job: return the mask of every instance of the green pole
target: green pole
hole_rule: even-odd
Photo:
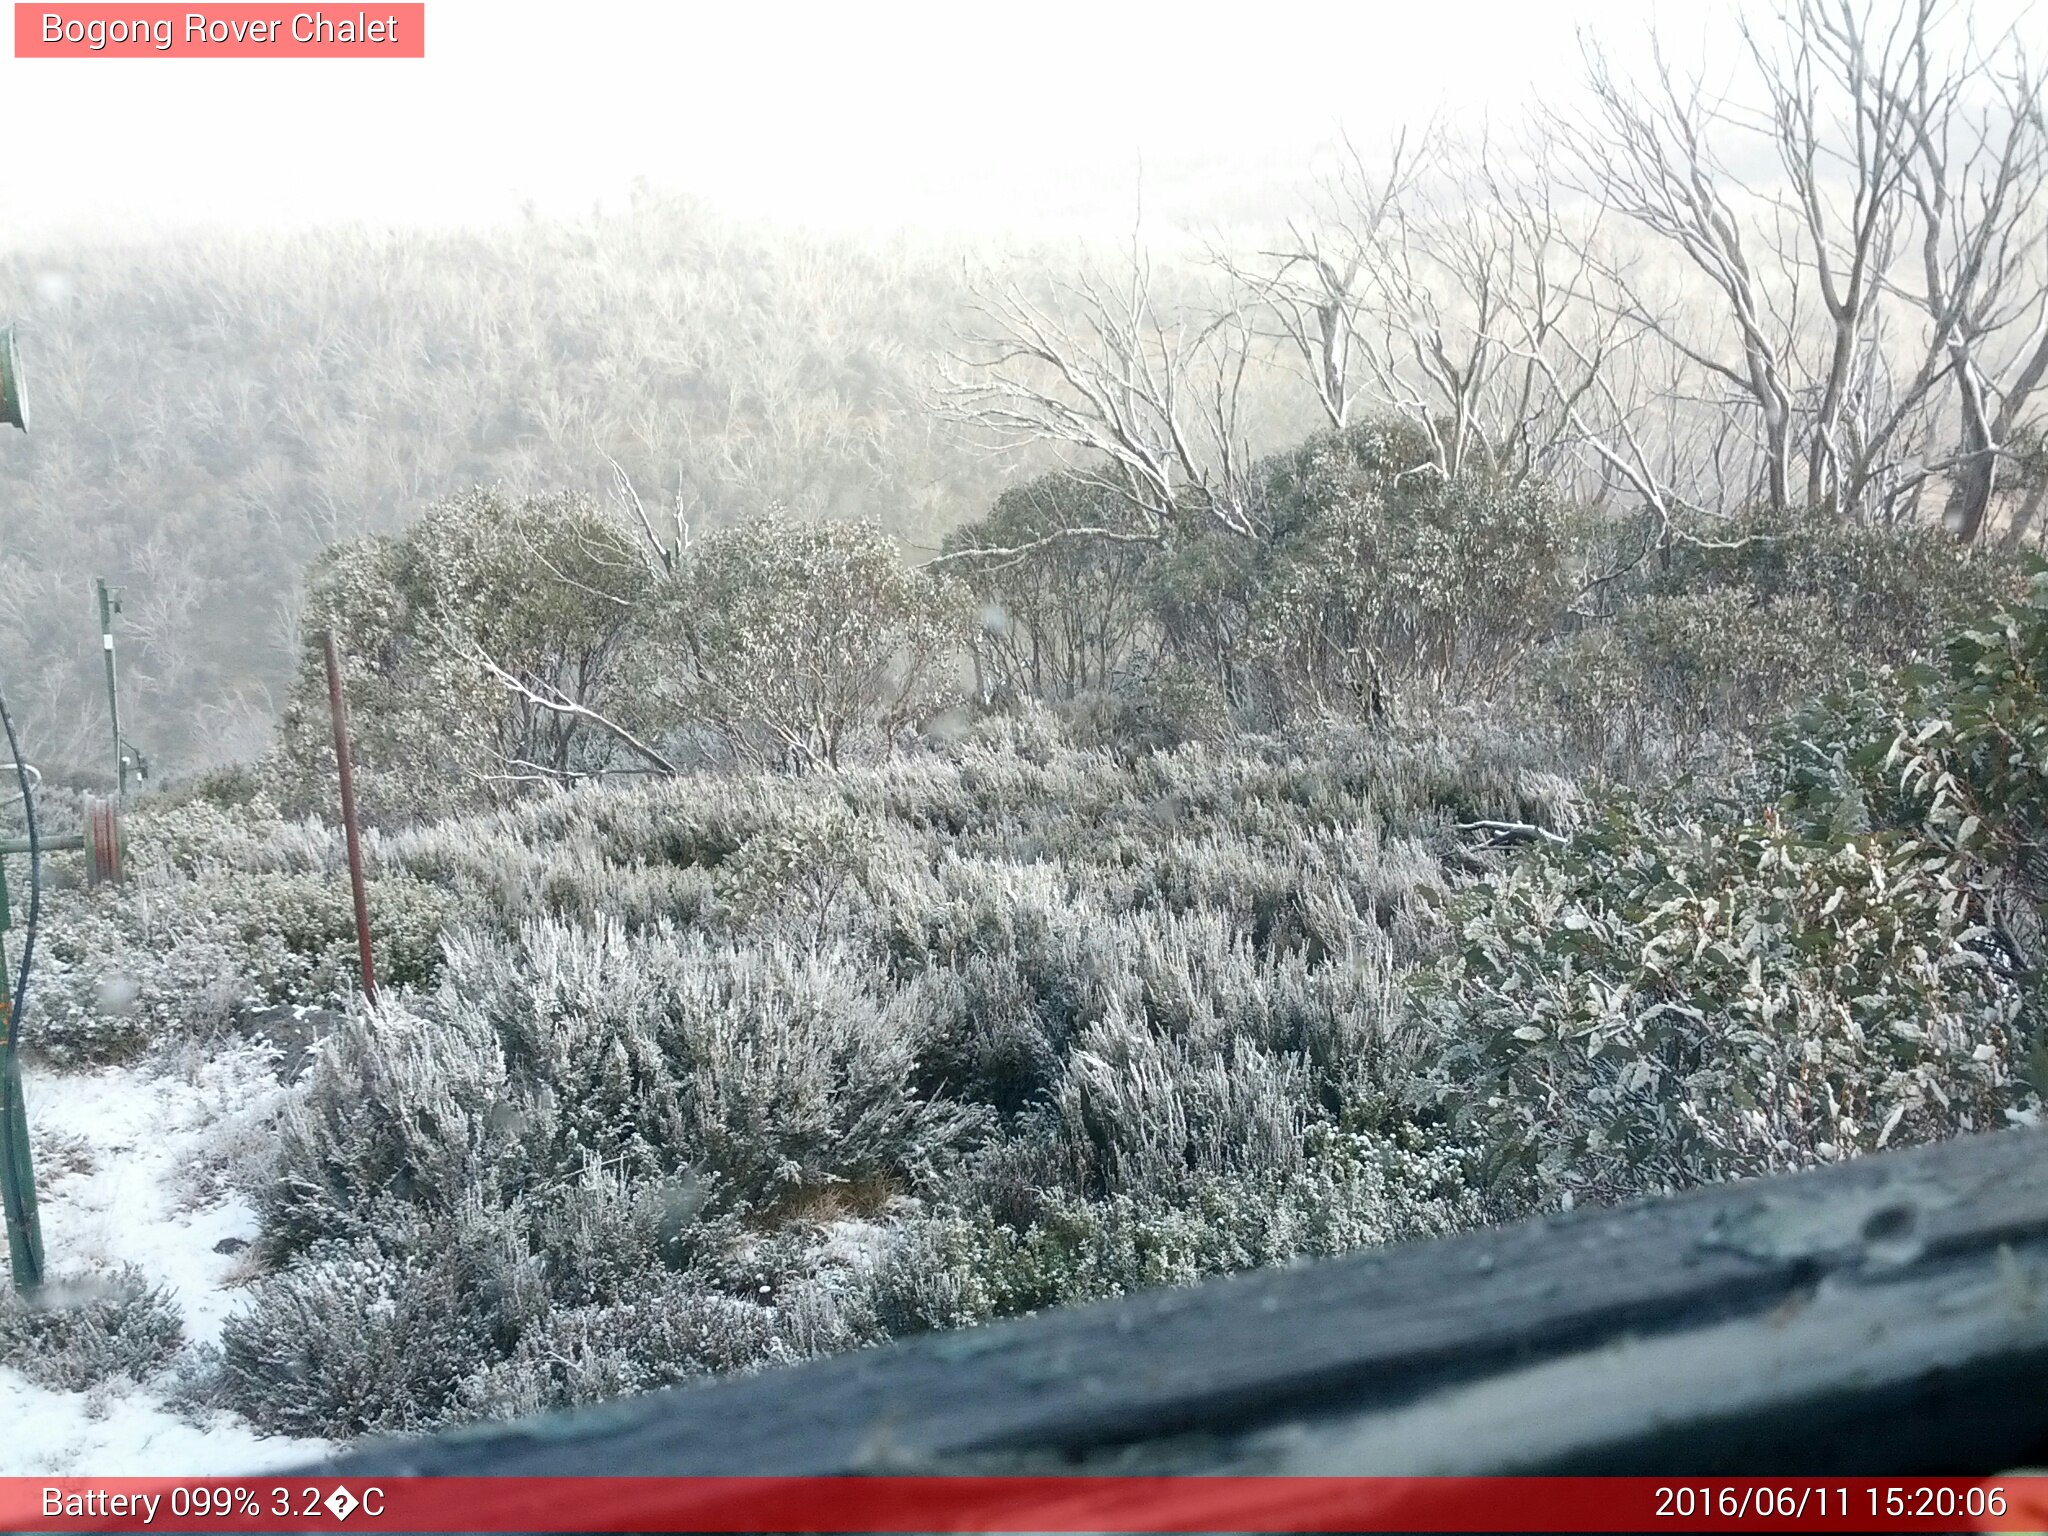
[[[109,587],[104,578],[95,578],[112,738],[116,769],[118,795],[125,797],[128,772],[128,762],[122,739],[118,707],[116,656],[113,629],[113,614],[120,612],[120,590]]]
[[[0,1203],[4,1203],[10,1266],[16,1292],[28,1294],[40,1287],[44,1271],[44,1259],[22,1082],[12,1036],[14,992],[6,958],[5,931],[11,926],[4,858],[0,858]]]
[[[43,1277],[43,1251],[24,1101],[14,1034],[14,988],[7,961],[5,936],[11,922],[4,857],[0,857],[0,1203],[4,1208],[12,1279],[18,1292],[29,1293],[39,1288]],[[18,352],[12,327],[0,327],[0,422],[26,431],[29,426]],[[4,744],[13,743],[11,721],[4,732]],[[113,661],[109,652],[109,683]]]

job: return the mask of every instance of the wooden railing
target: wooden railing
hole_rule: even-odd
[[[1693,1473],[1980,1473],[2048,1463],[2048,1130],[2013,1130],[1799,1174],[1125,1298],[550,1417],[362,1448],[324,1470],[334,1475],[463,1474],[787,1475],[854,1472]]]

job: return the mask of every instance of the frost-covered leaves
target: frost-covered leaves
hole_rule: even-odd
[[[1602,837],[1584,836],[1569,856],[1539,859],[1498,879],[1474,908],[1443,993],[1429,1000],[1444,1042],[1443,1086],[1475,1140],[1489,1146],[1511,1198],[1611,1198],[1762,1172],[2002,1123],[2019,1032],[2020,997],[1971,945],[1974,924],[1944,861],[1922,845],[1869,837],[1816,843],[1769,822],[1714,825],[1625,820]]]
[[[132,1265],[108,1273],[50,1279],[36,1295],[24,1297],[10,1290],[0,1295],[0,1361],[40,1384],[61,1390],[81,1391],[121,1378],[139,1382],[169,1365],[183,1342],[183,1326],[177,1300]]]
[[[1997,1125],[2033,1103],[2021,1078],[2040,1035],[2036,980],[1994,897],[2017,881],[2020,911],[2038,932],[2039,887],[2025,886],[2048,730],[2034,663],[2048,652],[2048,603],[2037,602],[1955,639],[1946,675],[1922,668],[1808,711],[1779,733],[1740,796],[1684,810],[1620,803],[1600,827],[1496,876],[1464,901],[1462,943],[1422,1002],[1444,1045],[1438,1087],[1474,1140],[1488,1147],[1508,1206],[1570,1194],[1606,1198],[1759,1172]]]
[[[356,990],[357,958],[352,909],[337,840],[320,827],[284,822],[260,796],[233,813],[199,800],[149,802],[126,816],[124,834],[131,878],[127,883],[86,889],[66,862],[52,861],[23,1049],[62,1065],[119,1060],[170,1032],[193,1033],[220,1026],[246,1006],[336,1003]],[[439,968],[441,932],[456,904],[447,892],[397,870],[379,869],[369,880],[372,938],[380,975],[392,986],[429,982]]]
[[[829,523],[803,525],[772,517],[709,535],[683,549],[656,618],[657,685],[678,722],[714,731],[728,752],[746,762],[799,768],[834,766],[889,749],[900,733],[929,719],[950,697],[953,664],[970,633],[967,594],[945,579],[905,565],[891,541],[871,524]]]
[[[379,840],[379,863],[442,881],[473,919],[451,929],[440,980],[348,1020],[328,1041],[285,1117],[265,1221],[275,1274],[228,1336],[229,1396],[266,1421],[341,1432],[530,1411],[957,1321],[1458,1226],[1474,1218],[1463,1151],[1402,1101],[1418,1057],[1400,1026],[1399,967],[1438,941],[1448,887],[1435,855],[1450,814],[1565,815],[1560,786],[1510,741],[1481,731],[1405,744],[1359,733],[1167,755],[1134,764],[1051,745],[1034,760],[979,745],[828,777],[727,776],[560,797]],[[404,1358],[392,1318],[424,1317],[423,1347]],[[300,1390],[330,1358],[346,1392]]]

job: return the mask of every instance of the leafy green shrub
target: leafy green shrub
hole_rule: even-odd
[[[1674,544],[1668,565],[1657,570],[1647,589],[1660,594],[1736,588],[1767,604],[1789,599],[1820,603],[1864,667],[1896,666],[1932,655],[1953,626],[1987,607],[2020,598],[2027,572],[2021,559],[1982,545],[1964,546],[1937,528],[1870,524],[1829,517],[1808,517],[1780,523],[1760,514],[1739,521],[1704,542]]]
[[[1626,780],[1644,781],[1655,772],[1700,767],[1718,750],[1744,742],[1787,710],[1836,685],[1856,662],[1855,635],[1821,599],[1800,594],[1768,601],[1743,588],[1731,586],[1637,599],[1612,618],[1544,649],[1532,664],[1530,690],[1538,710],[1559,721],[1574,748],[1608,764]]]
[[[1416,467],[1429,461],[1407,429],[1369,425],[1317,438],[1268,466],[1267,496],[1277,528],[1273,554],[1257,585],[1249,616],[1248,649],[1277,688],[1299,696],[1293,711],[1355,713],[1378,697],[1471,698],[1493,693],[1527,649],[1553,632],[1571,595],[1571,532],[1562,502],[1541,482],[1506,483],[1475,475],[1448,481]]]
[[[1103,748],[1125,759],[1227,737],[1230,721],[1225,692],[1211,676],[1179,662],[1167,661],[1143,676],[1123,679],[1106,688],[1086,690],[1071,696],[1062,710],[1071,738],[1082,748]]]
[[[298,666],[281,718],[272,776],[284,804],[297,811],[325,811],[332,803],[333,750],[322,639],[336,634],[352,728],[361,815],[372,824],[389,824],[489,802],[527,785],[572,781],[631,757],[620,738],[592,721],[614,713],[643,724],[634,708],[648,690],[634,638],[647,624],[654,571],[626,527],[584,497],[540,496],[517,500],[481,487],[442,499],[402,534],[336,545],[312,568]],[[527,695],[568,702],[568,710],[539,707]]]
[[[1112,693],[1125,681],[1148,671],[1152,642],[1144,581],[1153,550],[1126,534],[1120,499],[1104,485],[1077,474],[1056,472],[1003,492],[985,518],[954,531],[943,550],[950,569],[983,604],[975,649],[983,670],[984,696],[1013,703]]]
[[[1909,665],[1882,689],[1864,689],[1824,701],[1801,718],[1776,746],[1772,764],[1787,785],[1788,805],[1806,819],[1914,835],[1952,865],[1988,952],[2023,979],[2036,977],[2042,964],[2041,905],[2048,896],[2048,793],[2042,789],[2048,766],[2048,571],[2033,576],[2023,597],[1951,634],[1938,666]]]
[[[1487,1149],[1496,1196],[1511,1210],[1567,1197],[1606,1200],[1796,1166],[1999,1124],[2015,1100],[2012,1065],[2023,1053],[2022,998],[1977,949],[1965,883],[1919,839],[1866,833],[1841,836],[1728,807],[1693,821],[1628,812],[1578,835],[1569,851],[1530,859],[1488,883],[1466,909],[1461,947],[1423,1007],[1442,1043],[1441,1086],[1470,1142]]]
[[[1476,1142],[1492,1147],[1500,1197],[1512,1208],[1572,1193],[1604,1198],[1846,1156],[1896,1142],[1923,1141],[2032,1114],[2042,1032],[2037,968],[2048,733],[2048,577],[2035,577],[2026,598],[1952,635],[1941,667],[1914,666],[1806,709],[1775,733],[1742,800],[1663,810],[1624,805],[1560,850],[1521,863],[1490,880],[1463,904],[1462,944],[1424,1006],[1443,1043],[1440,1086]]]
[[[1864,525],[1815,517],[1787,523],[1746,519],[1700,543],[1675,542],[1662,562],[1618,585],[1622,599],[1613,617],[1548,645],[1535,660],[1525,698],[1539,715],[1558,722],[1575,751],[1592,755],[1626,781],[1647,782],[1676,770],[1718,765],[1787,713],[1865,673],[1933,659],[1954,624],[1986,605],[2016,598],[2023,584],[2020,563],[2005,555],[1960,547],[1937,531]]]
[[[842,801],[828,801],[796,808],[793,814],[753,834],[718,865],[713,883],[722,902],[738,919],[763,924],[799,944],[821,946],[846,904],[854,898],[876,852],[879,839],[874,823],[853,813]]]
[[[902,734],[919,726],[953,701],[952,663],[970,634],[966,592],[944,577],[906,566],[889,540],[873,525],[850,523],[799,524],[771,517],[712,533],[683,549],[661,599],[658,692],[666,698],[676,720],[712,732],[727,753],[745,763],[803,769],[830,767],[889,752]]]

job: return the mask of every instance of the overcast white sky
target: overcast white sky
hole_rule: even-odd
[[[525,201],[568,214],[621,199],[636,177],[740,210],[838,226],[1057,230],[1127,218],[1141,155],[1150,214],[1171,221],[1226,219],[1251,207],[1344,127],[1365,141],[1440,109],[1512,123],[1534,95],[1576,75],[1575,28],[1590,26],[1622,57],[1632,56],[1652,15],[1684,49],[1736,0],[1357,0],[1353,3],[970,3],[625,3],[621,0],[429,0],[425,61],[0,60],[0,244],[35,243],[83,228],[167,223],[488,220],[515,214]]]

